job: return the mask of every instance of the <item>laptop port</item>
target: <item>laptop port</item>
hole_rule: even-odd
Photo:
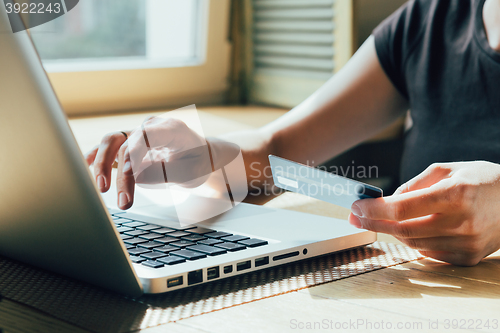
[[[183,276],[177,276],[179,277],[172,278],[167,280],[167,288],[169,288],[181,285],[183,284]]]
[[[237,263],[237,271],[241,271],[243,270],[250,269],[251,267],[251,260],[247,260],[249,261],[245,261],[243,262]]]
[[[193,271],[188,273],[188,285],[196,284],[197,283],[201,283],[203,280],[203,272],[200,268],[200,270]]]
[[[299,251],[296,251],[292,252],[276,256],[273,257],[273,261],[276,261],[285,259],[300,255],[299,254]]]
[[[227,274],[231,273],[233,270],[233,269],[232,265],[227,265],[229,266],[225,266],[224,269],[224,273]]]
[[[219,268],[217,265],[216,267],[212,267],[207,269],[207,280],[209,280],[214,279],[219,277]]]
[[[264,257],[255,259],[255,267],[257,267],[269,264],[269,257],[268,256]]]

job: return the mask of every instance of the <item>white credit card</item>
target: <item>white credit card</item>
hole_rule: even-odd
[[[269,155],[271,169],[275,185],[280,188],[301,194],[350,209],[352,204],[356,201],[361,199],[382,197],[384,192],[380,188],[331,173],[318,169],[284,159],[273,155]]]

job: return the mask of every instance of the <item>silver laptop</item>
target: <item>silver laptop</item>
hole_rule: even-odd
[[[326,254],[371,243],[376,240],[376,234],[350,226],[347,221],[242,203],[225,213],[198,224],[183,226],[171,216],[162,216],[158,209],[152,216],[107,209],[72,133],[64,113],[53,90],[27,31],[13,33],[4,6],[0,11],[0,255],[58,273],[118,292],[136,297],[146,293],[161,293]]]

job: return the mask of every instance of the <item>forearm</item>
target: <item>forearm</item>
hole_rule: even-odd
[[[278,154],[274,148],[270,133],[261,129],[236,132],[226,134],[220,138],[236,144],[241,149],[248,185],[252,184],[253,187],[261,187],[265,180],[270,180],[271,176],[268,157],[269,154]],[[223,148],[223,145],[213,141],[210,142],[212,146],[216,145],[220,152]]]
[[[300,162],[313,161],[317,164],[337,155],[363,141],[370,138],[389,125],[406,111],[408,107],[407,100],[400,95],[387,77],[380,64],[377,57],[373,38],[371,36],[346,65],[325,84],[306,100],[282,117],[262,128],[269,133],[275,149],[280,156]]]

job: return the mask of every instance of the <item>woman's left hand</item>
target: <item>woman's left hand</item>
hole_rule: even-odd
[[[442,163],[432,165],[419,175],[401,186],[392,196],[380,198],[358,200],[352,206],[352,212],[349,217],[349,222],[359,228],[391,234],[405,244],[420,251],[424,255],[460,266],[474,266],[486,256],[500,249],[500,165],[482,161],[470,162]]]

